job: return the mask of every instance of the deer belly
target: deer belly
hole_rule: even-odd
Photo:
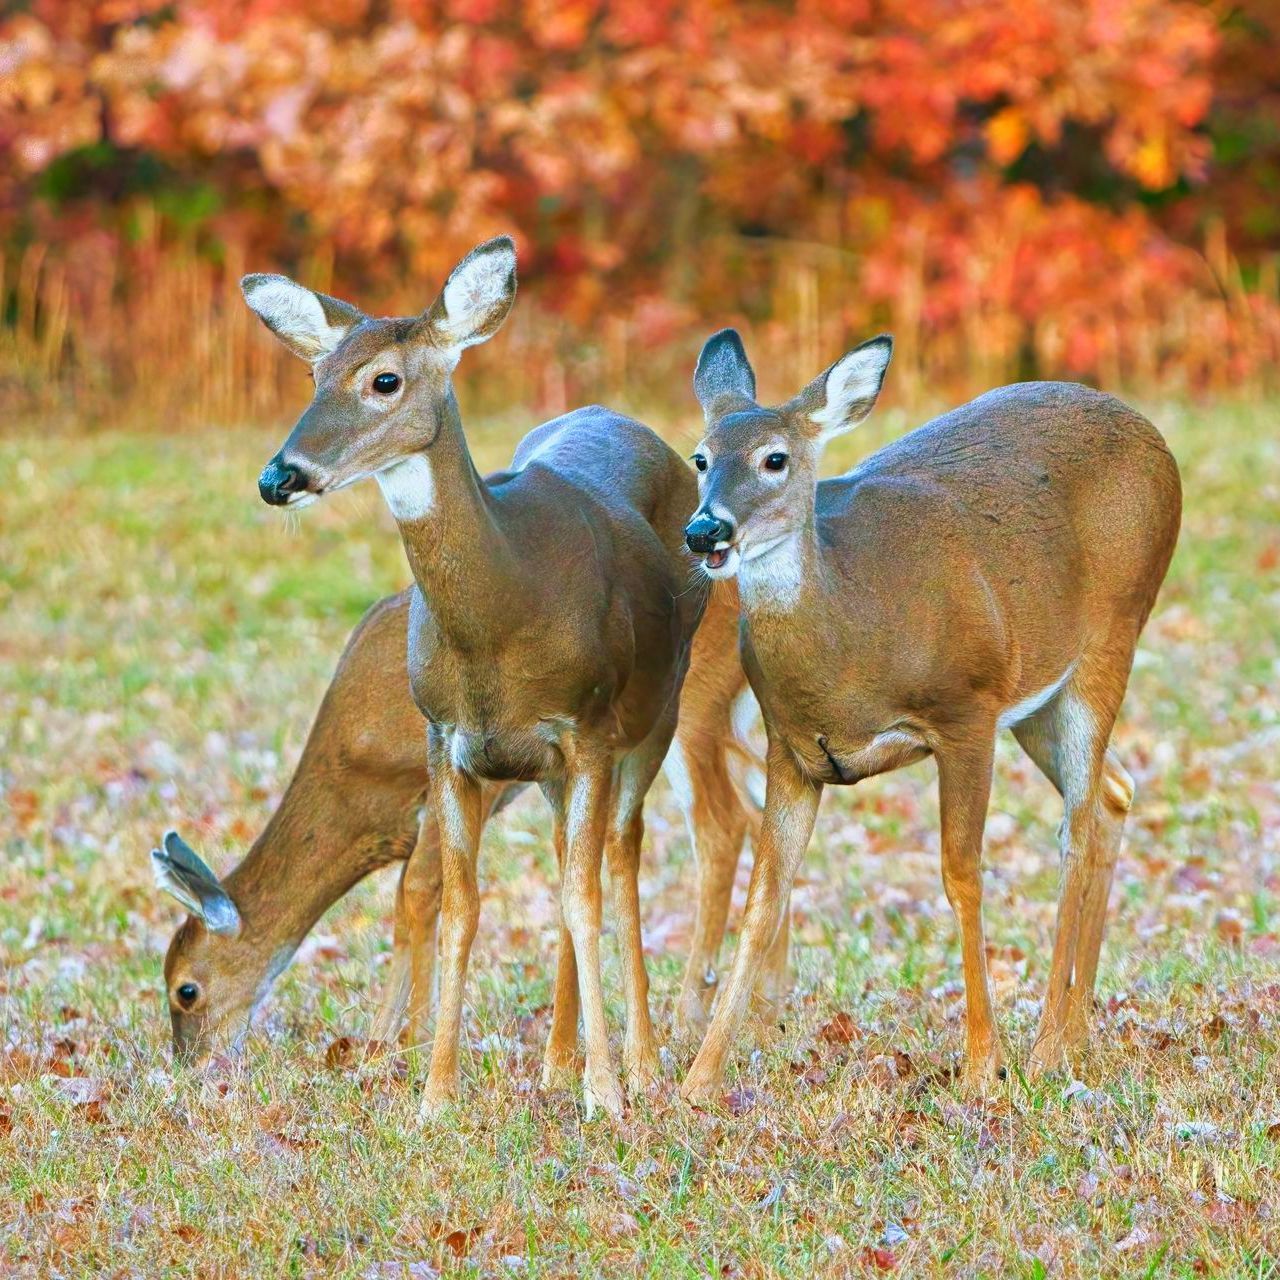
[[[878,733],[869,739],[851,739],[834,734],[818,734],[797,752],[813,779],[828,784],[852,784],[872,776],[899,768],[925,758],[931,751],[924,741],[909,730],[898,728],[891,728]]]
[[[563,759],[557,745],[535,729],[499,729],[471,730],[456,727],[448,731],[448,748],[451,761],[459,770],[480,779],[498,781],[537,781],[559,776],[563,771]]]

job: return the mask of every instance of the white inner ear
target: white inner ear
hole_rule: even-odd
[[[203,905],[196,896],[173,871],[164,857],[153,850],[151,859],[154,878],[157,887],[173,897],[192,914],[203,920],[206,916]]]
[[[825,386],[826,398],[823,408],[811,415],[811,420],[821,430],[821,439],[825,440],[853,427],[867,416],[873,406],[881,385],[889,357],[887,347],[877,345],[848,354],[829,370]]]
[[[290,280],[280,278],[266,280],[251,287],[246,293],[246,299],[255,312],[277,333],[304,349],[313,362],[331,353],[348,333],[348,326],[330,324],[318,298],[312,291]]]
[[[466,260],[457,267],[446,282],[442,297],[446,316],[440,327],[444,336],[456,346],[465,347],[482,340],[484,335],[477,337],[475,332],[507,297],[511,277],[516,265],[514,253],[504,248],[479,254]]]

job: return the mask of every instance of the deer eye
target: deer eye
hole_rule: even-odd
[[[764,468],[770,471],[777,472],[782,471],[786,467],[788,460],[788,454],[780,452],[776,452],[767,456],[764,460]]]
[[[199,994],[199,988],[195,983],[187,982],[177,987],[176,994],[179,1004],[188,1009],[194,1004]]]
[[[375,376],[372,382],[373,389],[382,394],[391,394],[399,388],[401,380],[397,374],[389,372],[384,372]]]
[[[693,456],[693,460],[697,471],[704,474],[708,468],[708,462],[706,456],[700,453]]]

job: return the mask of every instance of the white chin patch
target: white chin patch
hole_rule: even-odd
[[[289,495],[285,505],[287,508],[295,510],[303,508],[313,504],[319,499],[317,494],[310,492],[298,492]]]
[[[434,481],[430,463],[424,454],[415,454],[380,471],[375,476],[391,514],[398,520],[418,520],[429,514],[434,505]]]

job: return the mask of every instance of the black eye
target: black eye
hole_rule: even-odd
[[[372,382],[373,389],[382,394],[390,394],[397,390],[402,382],[397,374],[389,372],[384,372],[375,376]]]
[[[199,989],[196,984],[188,982],[183,984],[177,988],[176,994],[179,1002],[183,1007],[188,1008],[195,1002],[199,994]]]
[[[693,458],[695,466],[698,472],[703,473],[707,471],[708,465],[707,458],[701,454],[696,454]]]
[[[767,456],[764,461],[764,466],[766,470],[777,472],[782,470],[786,467],[788,460],[788,455],[784,453],[778,452]]]

